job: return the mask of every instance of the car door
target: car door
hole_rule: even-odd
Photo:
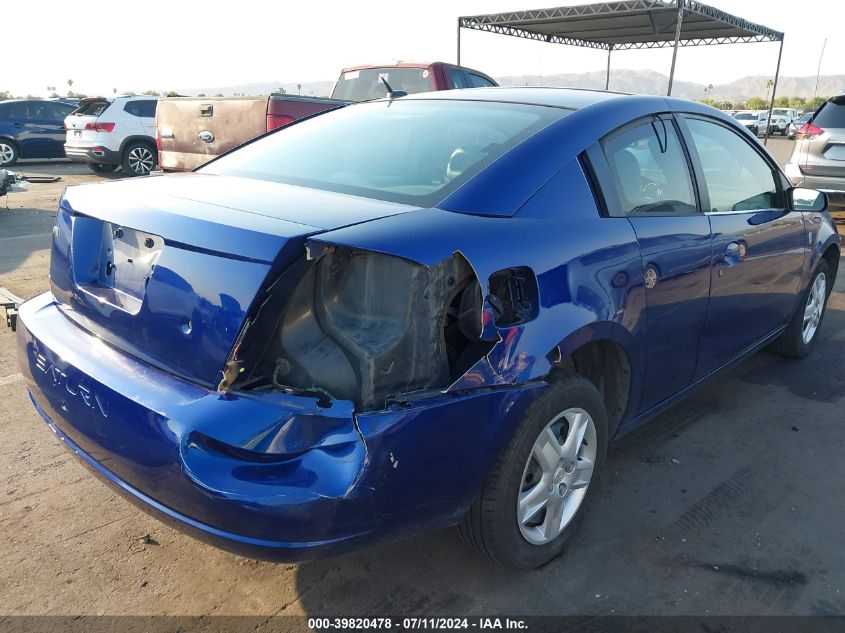
[[[708,217],[701,211],[689,160],[672,116],[644,118],[611,134],[600,143],[600,150],[593,148],[587,152],[591,162],[607,169],[609,174],[599,177],[609,215],[627,217],[638,238],[645,283],[648,346],[646,376],[641,402],[642,409],[646,410],[681,391],[690,384],[696,369],[699,339],[705,326],[710,285],[711,232]]]
[[[22,100],[12,104],[10,110],[13,129],[17,131],[16,139],[23,158],[43,158],[55,156],[55,148],[56,122],[51,120],[48,106],[53,105],[48,102],[33,100]]]
[[[47,128],[46,136],[49,138],[49,145],[46,149],[47,157],[65,157],[64,146],[66,139],[66,128],[64,122],[65,118],[74,110],[73,106],[57,102],[44,103],[45,124]]]
[[[728,124],[709,118],[686,115],[681,119],[699,182],[702,201],[707,210],[713,233],[713,251],[711,263],[711,292],[706,325],[701,343],[697,376],[704,376],[760,342],[787,322],[795,309],[804,259],[806,236],[802,213],[787,209],[784,179],[775,163],[760,145]]]

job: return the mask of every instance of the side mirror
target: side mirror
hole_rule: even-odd
[[[822,212],[828,209],[828,201],[827,194],[821,191],[805,188],[797,187],[789,190],[790,207],[795,211],[814,212]]]

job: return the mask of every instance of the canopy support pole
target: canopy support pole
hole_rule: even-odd
[[[462,19],[458,18],[457,27],[457,65],[460,66],[461,64],[461,20]]]
[[[671,96],[678,48],[680,39],[683,19],[683,8],[684,0],[677,0],[678,6],[678,14],[676,26],[676,31],[674,43],[672,60],[669,79],[667,96]]]
[[[783,36],[781,39],[776,70],[768,112],[767,124],[764,139],[764,145],[766,145],[770,135],[772,116],[772,112],[776,94],[783,47]]]
[[[613,47],[611,44],[608,49],[607,62],[607,66],[606,81],[605,90],[609,89],[610,66],[611,62],[611,54]]]

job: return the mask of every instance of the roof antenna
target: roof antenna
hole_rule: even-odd
[[[379,78],[384,84],[388,92],[387,96],[391,99],[407,96],[408,92],[399,90],[398,91],[394,91],[389,84],[384,75]]]

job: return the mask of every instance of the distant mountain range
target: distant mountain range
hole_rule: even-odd
[[[299,84],[286,82],[261,82],[231,86],[185,89],[176,90],[181,94],[188,95],[204,94],[210,96],[217,94],[229,96],[234,94],[253,95],[269,94],[281,87],[290,94],[327,96],[333,88],[334,81],[310,81]],[[605,89],[605,74],[602,70],[597,72],[544,75],[522,75],[495,77],[502,86],[551,86],[598,89]],[[653,71],[631,70],[611,70],[610,90],[646,94],[665,94],[668,84],[668,75]],[[754,96],[766,97],[766,82],[771,76],[748,76],[726,84],[714,84],[708,95],[712,98],[722,100],[744,100]],[[801,77],[780,77],[776,94],[783,96],[812,98],[814,94],[816,82],[815,76]],[[820,76],[818,86],[818,96],[828,96],[845,92],[845,74]],[[676,80],[673,87],[673,96],[694,99],[705,98],[705,84]]]

